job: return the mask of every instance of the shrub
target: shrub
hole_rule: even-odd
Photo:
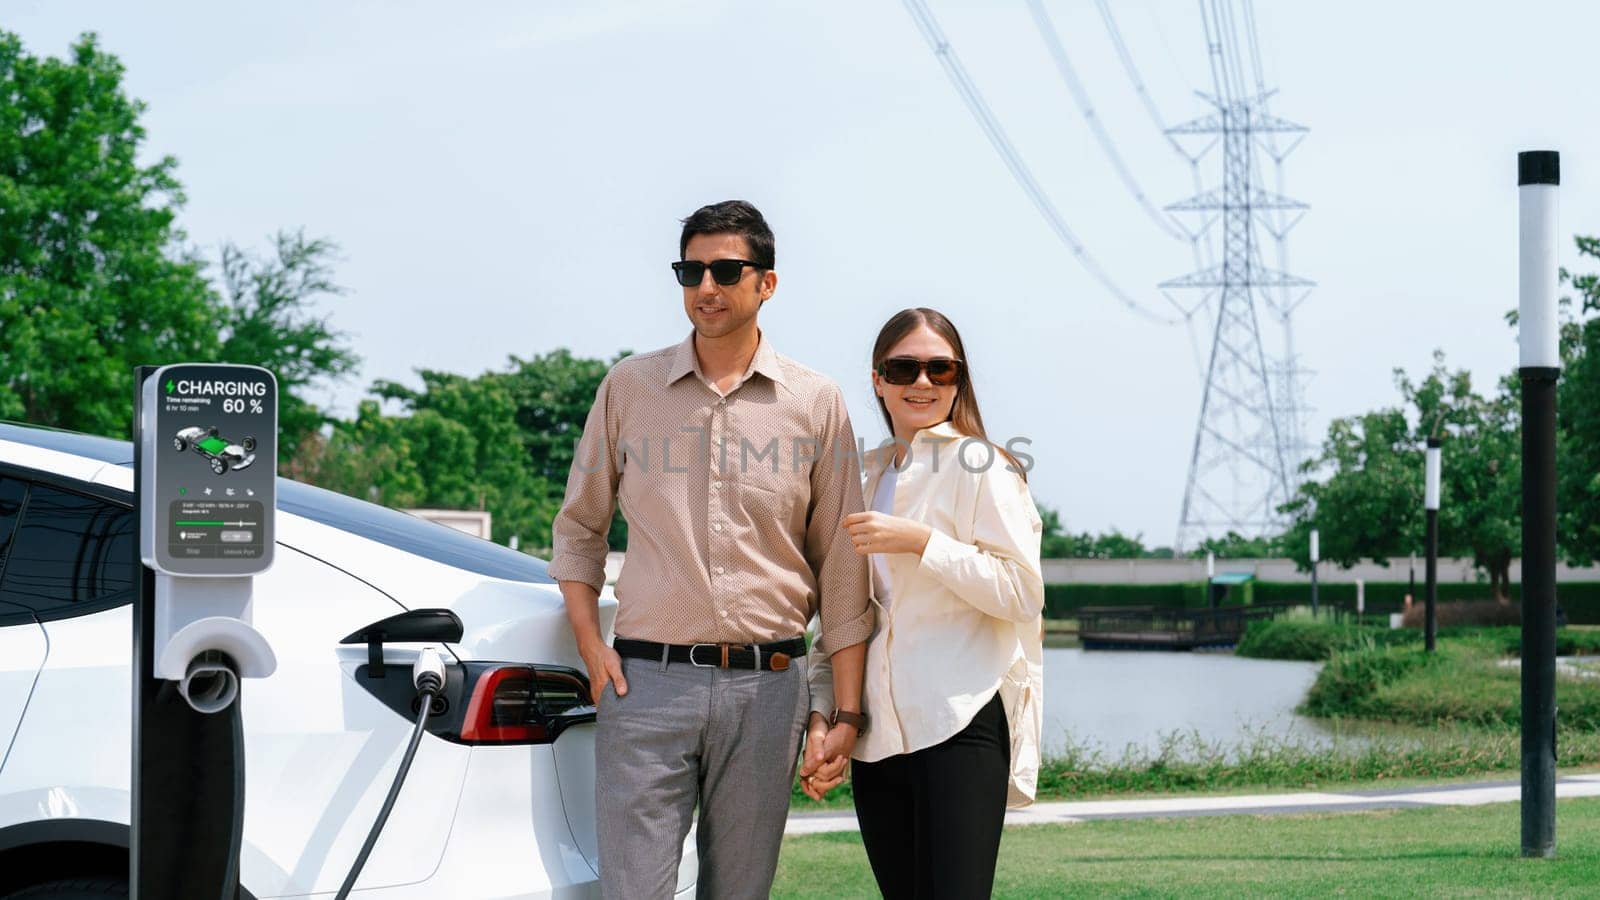
[[[1352,638],[1352,628],[1331,623],[1312,623],[1284,621],[1256,621],[1248,625],[1236,648],[1236,655],[1248,658],[1315,661],[1326,659],[1334,648],[1347,646]]]
[[[1236,655],[1253,658],[1308,661],[1320,661],[1328,659],[1334,651],[1359,646],[1364,642],[1378,647],[1420,641],[1422,636],[1417,632],[1362,625],[1281,617],[1273,620],[1253,622],[1249,624],[1236,649]]]
[[[1299,710],[1306,715],[1326,717],[1340,716],[1373,717],[1372,699],[1380,688],[1416,669],[1437,663],[1439,657],[1435,654],[1427,654],[1420,647],[1406,646],[1379,648],[1373,642],[1364,642],[1353,648],[1333,651],[1309,691]]]
[[[1418,644],[1381,648],[1371,644],[1333,652],[1314,683],[1299,711],[1312,716],[1363,718],[1433,727],[1459,724],[1498,730],[1514,730],[1520,727],[1520,670],[1503,660],[1508,628],[1441,641],[1437,653],[1429,654]],[[1561,727],[1589,731],[1600,728],[1600,679],[1567,675],[1557,678],[1557,702]]]

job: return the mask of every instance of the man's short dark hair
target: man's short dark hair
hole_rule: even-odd
[[[683,228],[680,240],[680,259],[684,258],[689,240],[696,235],[735,234],[744,238],[749,247],[750,261],[769,271],[775,267],[775,242],[773,233],[759,210],[750,203],[740,200],[730,200],[701,207],[682,222]]]

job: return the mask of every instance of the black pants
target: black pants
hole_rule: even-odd
[[[960,733],[933,747],[871,763],[853,762],[853,787],[856,812],[867,854],[880,891],[889,900],[904,898],[989,898],[1003,826],[1010,771],[1010,735],[1002,703],[997,694]]]

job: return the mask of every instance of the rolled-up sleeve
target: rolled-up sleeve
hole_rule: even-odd
[[[614,452],[617,420],[611,410],[611,373],[601,382],[586,421],[569,475],[562,506],[552,525],[553,551],[548,573],[555,580],[584,582],[599,591],[604,587],[606,558],[609,549],[606,537],[613,517],[620,475]]]
[[[872,633],[875,617],[868,598],[868,571],[865,558],[857,555],[843,523],[844,517],[863,510],[859,460],[856,454],[856,441],[842,394],[837,385],[829,384],[819,395],[814,420],[818,423],[817,436],[822,451],[820,460],[813,465],[811,477],[811,499],[805,541],[805,555],[818,584],[819,634],[829,654],[867,640]]]
[[[935,579],[979,611],[1004,620],[1027,623],[1041,616],[1045,598],[1040,560],[1043,525],[1023,480],[1003,466],[989,466],[981,473],[974,511],[973,544],[964,543],[934,528],[919,563],[919,570]]]
[[[807,677],[810,694],[810,710],[830,720],[835,707],[833,688],[834,681],[831,658],[831,653],[819,636],[811,644],[808,652],[807,669]]]

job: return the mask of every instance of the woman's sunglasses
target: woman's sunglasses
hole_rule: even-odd
[[[946,358],[934,358],[923,361],[914,357],[889,357],[877,366],[877,373],[889,384],[903,386],[914,384],[922,371],[926,370],[930,382],[937,386],[948,386],[960,383],[963,373],[962,360]]]
[[[730,286],[738,283],[742,276],[742,271],[744,267],[763,268],[758,264],[751,261],[736,259],[720,259],[707,263],[696,261],[674,261],[671,266],[680,285],[686,287],[695,287],[702,283],[705,271],[709,269],[715,282],[720,285]]]

